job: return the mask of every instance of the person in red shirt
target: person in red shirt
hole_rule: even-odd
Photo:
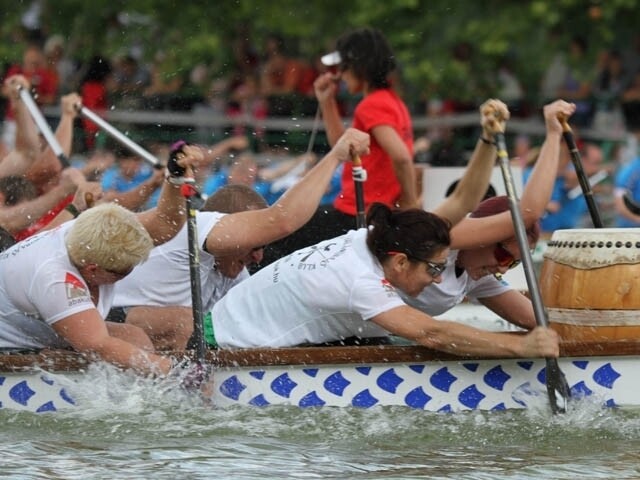
[[[23,59],[21,64],[15,64],[10,67],[6,74],[6,78],[16,75],[23,75],[31,85],[33,98],[40,106],[51,105],[57,101],[57,94],[58,88],[57,77],[52,71],[47,68],[46,61],[43,51],[38,45],[30,44],[26,48],[23,54]],[[3,127],[2,138],[2,142],[5,146],[7,150],[11,150],[15,143],[15,117],[13,109],[9,108],[6,113]]]
[[[341,113],[336,96],[338,92],[338,80],[342,80],[351,95],[362,95],[362,99],[355,108],[352,126],[371,134],[371,154],[362,157],[362,163],[368,177],[364,185],[365,207],[374,202],[379,202],[391,207],[417,207],[416,182],[413,161],[413,130],[409,112],[405,104],[393,88],[390,77],[396,66],[395,55],[381,32],[370,28],[362,28],[342,35],[337,41],[335,52],[322,57],[322,62],[329,66],[337,66],[338,75],[329,71],[319,76],[314,83],[315,92],[322,114],[329,143],[333,145],[344,129]],[[354,183],[351,168],[344,168],[341,183],[341,190],[332,205],[324,205],[302,229],[265,250],[264,266],[289,253],[322,240],[339,236],[356,227],[356,204]]]

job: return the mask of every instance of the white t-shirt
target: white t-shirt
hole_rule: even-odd
[[[319,343],[339,340],[353,336],[364,338],[385,336],[390,333],[368,320],[390,309],[405,305],[397,291],[384,277],[382,268],[366,246],[366,229],[360,229],[297,251],[269,265],[233,288],[213,307],[212,316],[216,341],[221,348],[243,347],[282,347],[308,343]]]
[[[0,254],[0,348],[66,348],[70,345],[56,333],[51,326],[58,321],[76,313],[95,308],[87,284],[69,259],[64,239],[66,233],[74,222],[70,221],[52,230],[37,234],[17,244]],[[99,290],[99,302],[97,309],[103,318],[111,308],[113,297],[113,285],[100,285]]]
[[[153,248],[148,259],[137,267],[127,276],[115,284],[114,307],[127,307],[143,305],[150,306],[183,306],[187,307],[192,305],[188,235],[188,227],[186,223],[174,238]],[[199,250],[200,276],[203,308],[208,309],[228,291],[231,287],[250,276],[245,268],[234,280],[224,276],[216,270],[214,256],[204,251],[202,246],[210,231],[225,214],[216,212],[196,212],[196,216]]]
[[[447,260],[448,268],[443,272],[441,284],[434,283],[425,288],[417,297],[410,297],[402,293],[402,295],[407,304],[432,316],[436,316],[442,314],[463,301],[467,296],[472,300],[499,295],[512,289],[506,281],[497,279],[492,275],[486,275],[477,280],[473,280],[465,271],[457,278],[454,266],[459,251],[452,249]]]

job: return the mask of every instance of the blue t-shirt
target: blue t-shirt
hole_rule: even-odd
[[[111,167],[104,173],[101,182],[102,191],[106,191],[112,190],[118,192],[126,192],[140,185],[153,175],[153,171],[152,167],[146,164],[142,164],[138,172],[131,178],[127,178],[121,175],[120,168],[116,165]],[[141,209],[146,210],[155,207],[157,204],[161,189],[157,188]]]
[[[635,201],[640,201],[640,157],[637,157],[631,162],[621,167],[616,175],[614,185],[614,189],[623,189],[627,191]],[[640,227],[640,223],[634,222],[618,215],[616,218],[616,226],[625,228],[632,227]]]
[[[569,229],[576,228],[579,224],[582,217],[587,211],[587,207],[586,202],[582,194],[573,199],[569,198],[567,189],[563,177],[556,177],[550,201],[554,201],[560,204],[559,210],[556,213],[546,212],[540,220],[540,227],[543,232],[551,232],[561,229]],[[533,167],[528,167],[523,170],[523,183],[527,183]]]

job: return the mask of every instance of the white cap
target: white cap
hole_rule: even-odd
[[[334,66],[340,64],[342,60],[339,52],[338,51],[334,51],[321,57],[321,61],[323,65],[328,66]]]

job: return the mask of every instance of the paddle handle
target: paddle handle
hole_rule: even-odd
[[[205,361],[207,349],[204,334],[204,321],[201,284],[199,246],[196,217],[196,209],[194,199],[199,195],[194,181],[187,181],[181,187],[181,192],[184,197],[186,202],[188,243],[189,259],[190,281],[192,300],[192,310],[194,326],[193,340],[194,338],[196,359],[201,362]]]
[[[589,180],[584,171],[579,150],[576,145],[571,127],[568,123],[567,117],[559,114],[558,119],[562,125],[563,133],[563,137],[569,150],[572,162],[576,171],[577,177],[585,199],[592,222],[595,228],[602,228],[603,224],[601,216],[594,198],[592,189]]]
[[[497,144],[497,153],[500,167],[504,182],[517,241],[519,245],[526,279],[529,292],[533,307],[537,325],[547,327],[548,323],[547,313],[543,304],[537,280],[535,276],[535,268],[531,257],[530,248],[524,223],[519,207],[519,201],[516,193],[505,141],[504,134],[498,132],[495,136]]]
[[[543,327],[548,327],[548,316],[544,307],[534,268],[525,227],[519,208],[518,197],[516,193],[505,141],[503,132],[495,135],[498,152],[497,152],[499,164],[503,177],[513,223],[521,254],[524,271],[537,325]],[[553,414],[566,412],[566,407],[557,403],[560,396],[565,406],[571,393],[565,377],[559,366],[556,358],[546,358],[545,380],[550,406]]]
[[[19,85],[18,90],[21,99],[26,106],[37,127],[60,162],[62,169],[70,167],[70,163],[61,146],[33,98],[28,90]]]
[[[352,175],[354,183],[356,206],[356,226],[358,229],[366,227],[365,202],[364,195],[364,183],[367,178],[366,170],[362,166],[361,157],[353,152],[351,155],[352,159]]]
[[[78,109],[79,113],[96,124],[124,146],[128,148],[137,155],[147,161],[155,168],[162,168],[162,166],[157,158],[151,153],[129,138],[101,117],[86,107],[78,104],[76,107]]]

